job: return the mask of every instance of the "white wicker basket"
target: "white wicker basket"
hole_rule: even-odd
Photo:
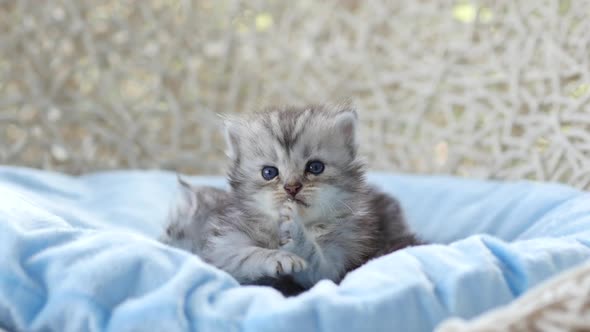
[[[507,306],[491,311],[469,322],[453,319],[443,322],[435,331],[440,332],[489,332],[496,331],[501,332],[548,331],[590,331],[590,264],[586,264],[567,271],[529,291],[523,296]]]
[[[590,80],[588,0],[501,0],[371,1],[341,0],[319,1],[157,0],[135,1],[50,0],[44,1],[7,1],[0,4],[0,23],[3,32],[0,47],[0,162],[59,170],[74,173],[121,167],[144,168],[160,167],[199,173],[220,173],[223,168],[223,143],[215,113],[248,112],[269,104],[321,102],[352,98],[360,108],[363,152],[373,168],[409,172],[455,174],[483,178],[518,179],[524,178],[560,181],[585,189],[590,186]]]

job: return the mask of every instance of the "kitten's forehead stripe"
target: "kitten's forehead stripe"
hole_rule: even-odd
[[[262,117],[262,122],[265,128],[271,135],[281,146],[288,156],[292,153],[294,147],[300,140],[302,136],[309,117],[311,113],[310,108],[302,112],[300,110],[292,109],[283,111],[278,111],[270,112],[266,117]]]
[[[290,156],[291,150],[295,140],[293,136],[293,119],[291,111],[284,112],[276,113],[280,119],[279,123],[279,127],[281,131],[282,135],[281,143],[284,147],[288,157]]]
[[[309,144],[305,144],[303,148],[303,152],[302,152],[304,160],[305,159],[309,159],[311,156],[311,146]]]
[[[280,134],[277,130],[279,129],[276,117],[272,116],[262,118],[262,123],[264,127],[265,130],[271,134],[272,138],[273,138],[278,141],[280,140]],[[254,139],[258,138],[256,137],[258,136],[254,135]]]
[[[308,123],[311,112],[310,109],[307,109],[301,113],[295,115],[298,115],[295,119],[292,126],[293,128],[293,145],[295,145],[303,134],[305,127]]]

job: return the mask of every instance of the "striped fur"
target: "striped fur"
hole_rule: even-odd
[[[182,186],[185,193],[179,212],[171,220],[163,241],[190,250],[212,264],[227,271],[242,283],[255,283],[260,280],[286,276],[307,288],[324,278],[339,282],[346,273],[372,258],[406,246],[419,244],[407,227],[397,200],[366,186],[364,165],[357,156],[356,126],[357,113],[349,107],[320,106],[274,108],[240,117],[226,119],[228,154],[232,162],[227,174],[232,191],[222,194],[215,192],[217,199],[207,201],[199,196],[212,189]],[[320,160],[326,165],[322,174],[314,175],[304,171],[309,160]],[[285,183],[301,182],[303,188],[292,200],[283,187]],[[263,179],[261,171],[264,166],[275,166],[280,174],[270,181]],[[178,233],[191,234],[192,241],[179,239]]]

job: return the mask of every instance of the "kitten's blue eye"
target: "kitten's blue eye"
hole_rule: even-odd
[[[312,174],[317,175],[321,174],[324,170],[325,166],[321,161],[309,161],[306,168],[306,172],[308,172]]]
[[[262,177],[266,180],[271,180],[277,176],[278,176],[279,172],[277,168],[272,166],[264,166],[262,169]]]

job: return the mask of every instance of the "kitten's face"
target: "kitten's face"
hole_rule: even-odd
[[[332,110],[315,107],[298,109],[274,110],[256,114],[244,119],[231,121],[228,127],[228,139],[231,150],[230,155],[234,162],[229,174],[233,189],[255,209],[276,219],[280,207],[289,198],[297,202],[303,217],[308,220],[350,212],[350,208],[346,202],[360,186],[363,180],[362,164],[356,160],[355,130],[356,114],[351,110]]]

